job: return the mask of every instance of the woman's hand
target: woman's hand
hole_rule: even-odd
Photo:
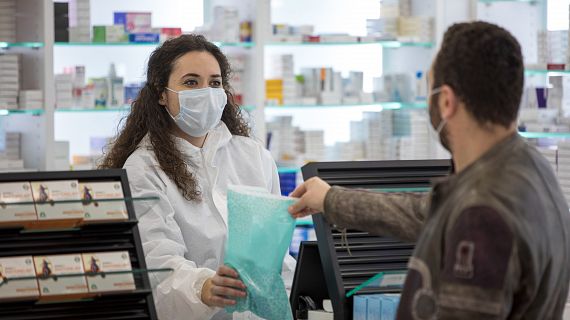
[[[245,291],[246,287],[240,279],[239,281],[239,274],[234,270],[226,266],[220,266],[215,276],[206,280],[203,286],[201,294],[201,298],[204,303],[205,304],[211,307],[218,307],[222,308],[235,305],[237,301],[233,298],[242,298],[246,296],[246,292]]]

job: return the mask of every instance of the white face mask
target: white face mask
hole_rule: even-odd
[[[206,88],[190,90],[175,91],[167,87],[167,90],[178,94],[180,111],[176,116],[170,115],[180,129],[192,137],[202,137],[219,124],[224,109],[227,103],[227,96],[223,88]]]

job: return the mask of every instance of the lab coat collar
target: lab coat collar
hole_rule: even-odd
[[[219,125],[209,132],[202,148],[197,147],[180,137],[175,137],[177,145],[180,149],[192,162],[196,162],[203,157],[207,164],[212,164],[215,155],[218,150],[226,146],[230,142],[232,135],[224,122],[220,121]]]

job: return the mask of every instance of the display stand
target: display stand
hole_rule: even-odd
[[[130,256],[132,271],[114,272],[107,272],[103,277],[108,274],[132,273],[135,283],[135,290],[104,293],[90,293],[74,295],[63,295],[17,300],[19,301],[0,300],[0,319],[157,319],[152,293],[151,285],[148,274],[158,272],[169,272],[169,269],[153,270],[147,269],[138,229],[133,201],[155,201],[155,198],[132,198],[126,172],[123,168],[110,170],[63,172],[13,173],[0,174],[0,182],[72,180],[85,181],[116,181],[121,183],[124,199],[107,199],[111,201],[124,201],[128,212],[128,220],[91,222],[76,219],[67,221],[31,222],[5,224],[0,226],[0,257],[57,255],[71,253],[109,252],[128,251]],[[49,276],[53,279],[73,276],[94,275],[89,273]],[[12,281],[31,280],[25,277],[4,279],[4,283]],[[4,202],[3,206],[18,205]],[[107,201],[106,199],[95,201]]]

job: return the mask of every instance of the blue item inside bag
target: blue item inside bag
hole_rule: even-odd
[[[237,271],[246,287],[247,294],[246,298],[238,299],[236,305],[225,308],[228,313],[250,311],[263,319],[293,319],[284,283],[281,277],[282,264],[292,238],[295,226],[295,222],[286,209],[296,201],[291,198],[273,195],[261,188],[245,187],[230,187],[228,191],[228,238],[226,246],[224,263]]]

